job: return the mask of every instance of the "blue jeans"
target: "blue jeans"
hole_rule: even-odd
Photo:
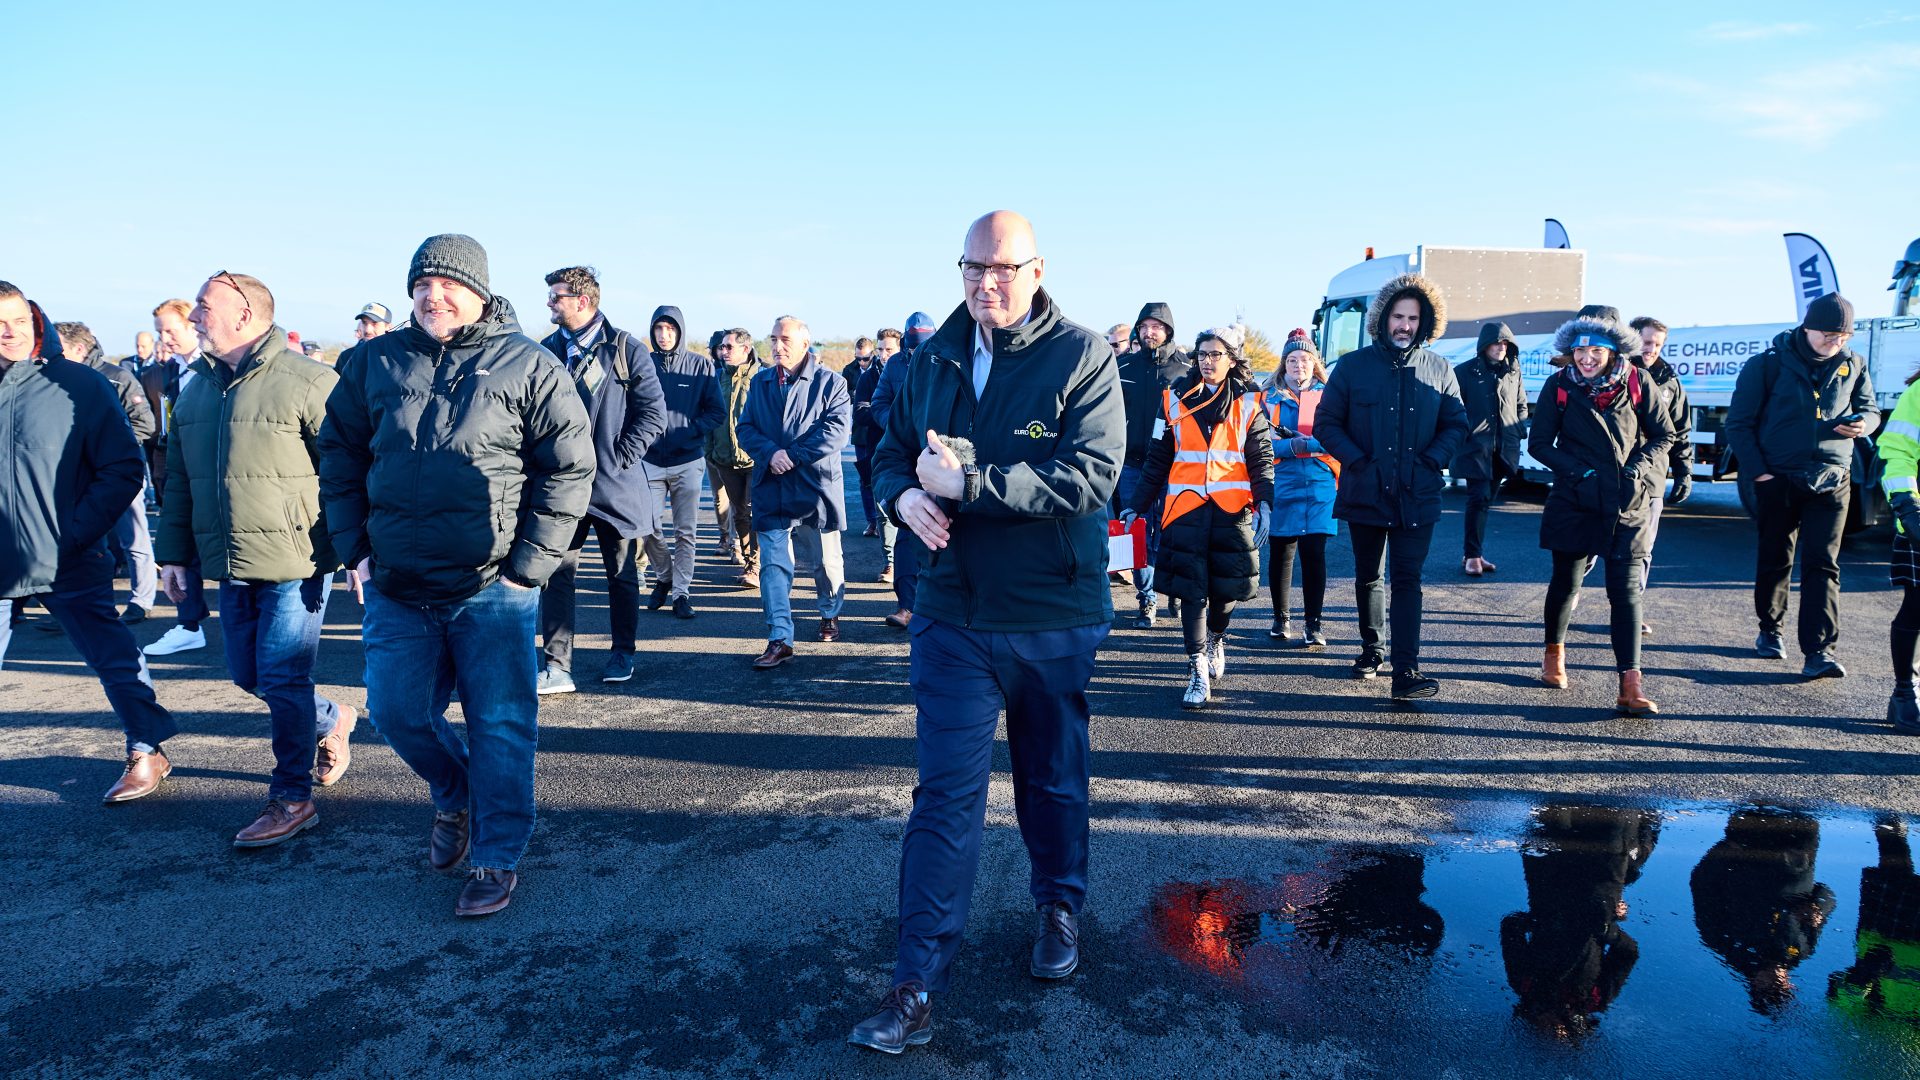
[[[1089,838],[1089,705],[1086,689],[1094,669],[1096,650],[1110,628],[1105,623],[1071,629],[1021,633],[980,632],[916,616],[911,623],[910,681],[916,695],[918,780],[903,840],[899,885],[899,935],[893,984],[919,979],[932,991],[946,990],[949,968],[962,940],[976,874],[999,716],[1005,706],[1017,821],[1030,858],[1030,892],[1037,906],[1061,902],[1077,913],[1086,899]]]
[[[338,717],[338,704],[317,694],[311,678],[334,576],[330,573],[285,583],[226,581],[220,583],[220,608],[225,628],[223,636],[228,667],[234,684],[265,701],[269,709],[272,747],[275,759],[268,797],[290,801],[308,801],[312,795],[312,773],[318,739],[331,732]]]
[[[1146,524],[1146,564],[1132,571],[1136,592],[1136,599],[1143,606],[1151,600],[1154,577],[1153,564],[1157,558],[1160,535],[1161,507],[1157,503],[1142,514]],[[1119,510],[1129,507],[1135,491],[1143,476],[1143,470],[1137,467],[1124,465],[1115,492],[1113,507],[1109,517],[1117,518]]]
[[[540,592],[498,580],[479,593],[459,602],[425,607],[391,600],[368,588],[363,626],[369,717],[399,757],[428,784],[437,811],[471,810],[471,866],[514,870],[530,839],[535,824],[534,763],[537,740],[536,649],[534,642]],[[454,687],[458,687],[468,738],[463,742],[444,716]]]
[[[62,625],[71,644],[97,675],[125,733],[129,750],[138,742],[157,749],[179,731],[170,713],[157,702],[145,660],[128,627],[120,621],[111,580],[97,585],[41,595],[40,600]]]
[[[760,554],[760,593],[769,630],[768,639],[792,644],[794,640],[791,594],[797,566],[811,570],[815,581],[820,616],[824,619],[838,617],[844,600],[845,586],[841,533],[836,531],[823,532],[812,527],[795,525],[784,529],[761,530],[756,533]]]

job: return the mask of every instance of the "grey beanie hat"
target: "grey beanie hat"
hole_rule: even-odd
[[[471,237],[461,234],[439,234],[426,239],[415,252],[408,272],[407,289],[410,295],[414,284],[425,276],[444,277],[459,282],[489,301],[492,296],[488,284],[488,266],[486,253],[480,244]]]

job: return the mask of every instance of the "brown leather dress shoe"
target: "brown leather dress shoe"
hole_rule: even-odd
[[[357,723],[357,709],[343,704],[338,706],[339,714],[333,730],[318,742],[313,782],[323,787],[332,786],[346,773],[351,757],[350,736]]]
[[[455,915],[464,917],[483,916],[497,912],[508,906],[513,891],[518,881],[514,871],[474,867],[470,872],[456,904]]]
[[[128,752],[122,776],[103,796],[103,803],[112,804],[135,800],[153,793],[171,773],[171,763],[162,751],[158,749],[151,752],[132,750]]]
[[[255,848],[275,845],[318,823],[319,817],[313,801],[291,801],[271,799],[255,821],[235,835],[232,845],[238,848]]]
[[[903,607],[887,617],[883,621],[888,625],[900,629],[908,629],[913,614],[910,609]]]
[[[791,660],[794,655],[792,647],[784,641],[770,640],[765,651],[751,663],[754,670],[770,670]]]
[[[455,869],[466,856],[470,845],[470,813],[464,810],[455,813],[436,812],[430,836],[429,859],[431,867],[438,872],[446,873]]]
[[[837,618],[822,618],[817,635],[818,640],[825,642],[836,642],[840,640],[840,631]]]

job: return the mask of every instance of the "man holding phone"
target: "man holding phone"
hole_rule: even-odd
[[[1758,534],[1754,601],[1760,629],[1754,647],[1761,658],[1784,657],[1782,634],[1795,549],[1800,546],[1802,564],[1798,638],[1805,659],[1802,674],[1808,680],[1846,675],[1837,658],[1839,581],[1838,553],[1848,513],[1855,439],[1869,436],[1879,425],[1879,413],[1865,362],[1846,347],[1853,331],[1853,306],[1836,292],[1813,300],[1800,325],[1776,336],[1768,350],[1746,363],[1737,379],[1725,427],[1743,484],[1750,484]],[[1807,544],[1797,544],[1804,530]]]

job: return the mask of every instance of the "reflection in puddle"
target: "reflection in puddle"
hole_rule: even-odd
[[[1295,870],[1269,877],[1166,884],[1150,901],[1146,929],[1157,947],[1241,1002],[1250,1023],[1272,1023],[1300,1035],[1352,1039],[1382,1063],[1432,1067],[1436,1050],[1475,1075],[1527,1075],[1540,1068],[1611,1075],[1920,1076],[1920,885],[1903,825],[1774,809],[1638,808],[1556,805],[1530,810],[1479,837],[1443,836],[1421,847],[1303,846],[1286,860]],[[1855,930],[1852,949],[1825,932],[1835,922]]]

